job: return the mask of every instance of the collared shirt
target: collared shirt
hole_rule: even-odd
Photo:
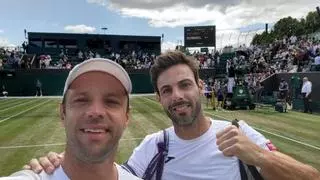
[[[312,83],[310,81],[306,81],[305,83],[304,81],[302,88],[301,93],[306,93],[306,95],[309,95],[312,91]]]

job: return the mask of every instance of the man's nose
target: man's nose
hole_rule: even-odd
[[[95,101],[91,103],[89,108],[87,112],[88,117],[91,118],[103,118],[106,114],[106,110],[103,104],[103,103],[96,101]]]
[[[183,90],[182,92],[179,88],[175,87],[177,88],[173,88],[172,91],[172,96],[173,100],[179,100],[183,98]]]

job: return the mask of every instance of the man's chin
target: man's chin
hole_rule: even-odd
[[[189,119],[175,119],[171,120],[174,121],[172,122],[178,126],[184,127],[193,125],[194,121],[195,120]]]
[[[94,164],[98,164],[103,162],[107,159],[110,154],[110,152],[93,152],[87,151],[89,152],[82,153],[80,158],[79,156],[78,158],[87,163]]]

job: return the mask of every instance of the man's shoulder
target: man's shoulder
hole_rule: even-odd
[[[16,172],[7,177],[1,177],[0,180],[40,180],[42,179],[39,174],[37,174],[30,170],[23,170]]]
[[[52,175],[50,175],[46,174],[43,170],[40,174],[37,174],[30,170],[25,170],[19,171],[14,173],[8,177],[0,178],[0,180],[57,180],[67,180],[69,179],[64,172],[61,166],[57,169],[56,169]]]
[[[211,119],[212,125],[217,128],[223,128],[229,125],[231,125],[231,123],[230,122],[225,120],[221,120]]]
[[[156,143],[162,141],[163,141],[164,134],[163,136],[163,134],[164,130],[159,131],[148,135],[144,138],[143,142],[146,143]],[[169,134],[173,132],[174,132],[173,127],[168,127],[170,128],[165,129],[165,131],[169,133]]]
[[[116,165],[118,172],[118,176],[119,178],[117,179],[122,180],[141,180],[141,179],[128,172],[122,168],[122,167],[117,164]]]

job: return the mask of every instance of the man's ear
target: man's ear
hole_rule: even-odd
[[[129,107],[126,113],[126,119],[124,123],[125,123],[125,129],[127,127],[131,119],[129,118],[131,118],[130,114],[131,108],[130,104]],[[128,101],[128,103],[129,103],[129,102]]]
[[[65,127],[65,118],[66,114],[65,116],[66,111],[65,113],[66,109],[65,104],[60,103],[59,107],[60,105],[59,109],[60,109],[59,115],[60,113],[60,119],[63,126]]]
[[[201,79],[199,79],[198,82],[198,86],[200,91],[202,92],[204,89],[204,81]]]

